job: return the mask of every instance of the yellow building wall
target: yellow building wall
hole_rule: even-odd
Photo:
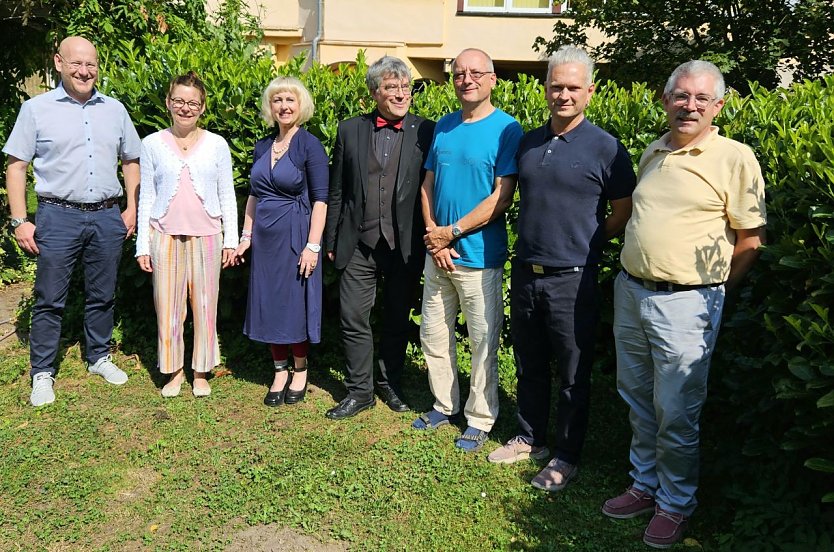
[[[384,55],[395,55],[410,64],[415,78],[445,79],[444,64],[465,48],[472,47],[483,49],[498,63],[537,66],[541,56],[531,48],[536,36],[550,37],[557,16],[510,16],[458,14],[458,0],[322,0],[248,0],[252,13],[258,13],[262,19],[266,41],[279,63],[303,51],[310,51],[318,26],[318,5],[323,4],[323,31],[317,45],[317,60],[328,65],[354,61],[358,50],[364,49],[369,63]]]

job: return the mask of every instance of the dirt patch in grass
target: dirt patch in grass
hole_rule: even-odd
[[[32,284],[28,282],[13,284],[5,286],[0,289],[0,349],[6,348],[17,341],[15,322],[15,313],[22,299],[31,294],[32,288]]]
[[[349,549],[344,544],[332,541],[328,542],[323,542],[312,536],[300,533],[288,528],[274,524],[251,527],[232,535],[232,543],[225,548],[226,552],[302,552],[306,551],[329,552],[343,552]]]

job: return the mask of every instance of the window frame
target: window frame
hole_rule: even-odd
[[[507,4],[513,4],[514,0],[504,0],[504,7],[492,7],[472,6],[468,5],[470,0],[458,0],[458,11],[461,13],[471,14],[498,15],[530,15],[565,14],[569,9],[569,0],[560,1],[558,0],[548,0],[548,7],[544,8],[518,8],[513,6],[507,7]]]

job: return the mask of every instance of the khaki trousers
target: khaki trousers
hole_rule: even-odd
[[[455,323],[459,307],[466,320],[471,349],[471,372],[469,395],[463,412],[470,427],[489,432],[498,416],[498,363],[497,354],[503,316],[502,283],[503,268],[478,269],[458,266],[454,272],[448,272],[435,266],[430,256],[427,256],[424,271],[425,280],[422,306],[421,343],[429,374],[429,383],[435,399],[434,409],[446,415],[457,414],[460,409],[460,398],[455,333]]]

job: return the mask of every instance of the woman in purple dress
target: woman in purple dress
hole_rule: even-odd
[[[291,77],[278,77],[268,84],[262,98],[262,115],[269,124],[276,125],[278,130],[255,144],[250,181],[250,193],[246,206],[241,240],[236,252],[238,258],[251,247],[252,259],[244,334],[253,340],[270,344],[275,370],[273,382],[264,400],[267,406],[298,403],[304,399],[307,387],[307,357],[310,343],[320,342],[322,293],[321,240],[326,216],[328,185],[328,158],[320,141],[300,126],[309,120],[314,110],[311,94],[299,80]],[[289,373],[289,354],[293,355],[293,374]]]

